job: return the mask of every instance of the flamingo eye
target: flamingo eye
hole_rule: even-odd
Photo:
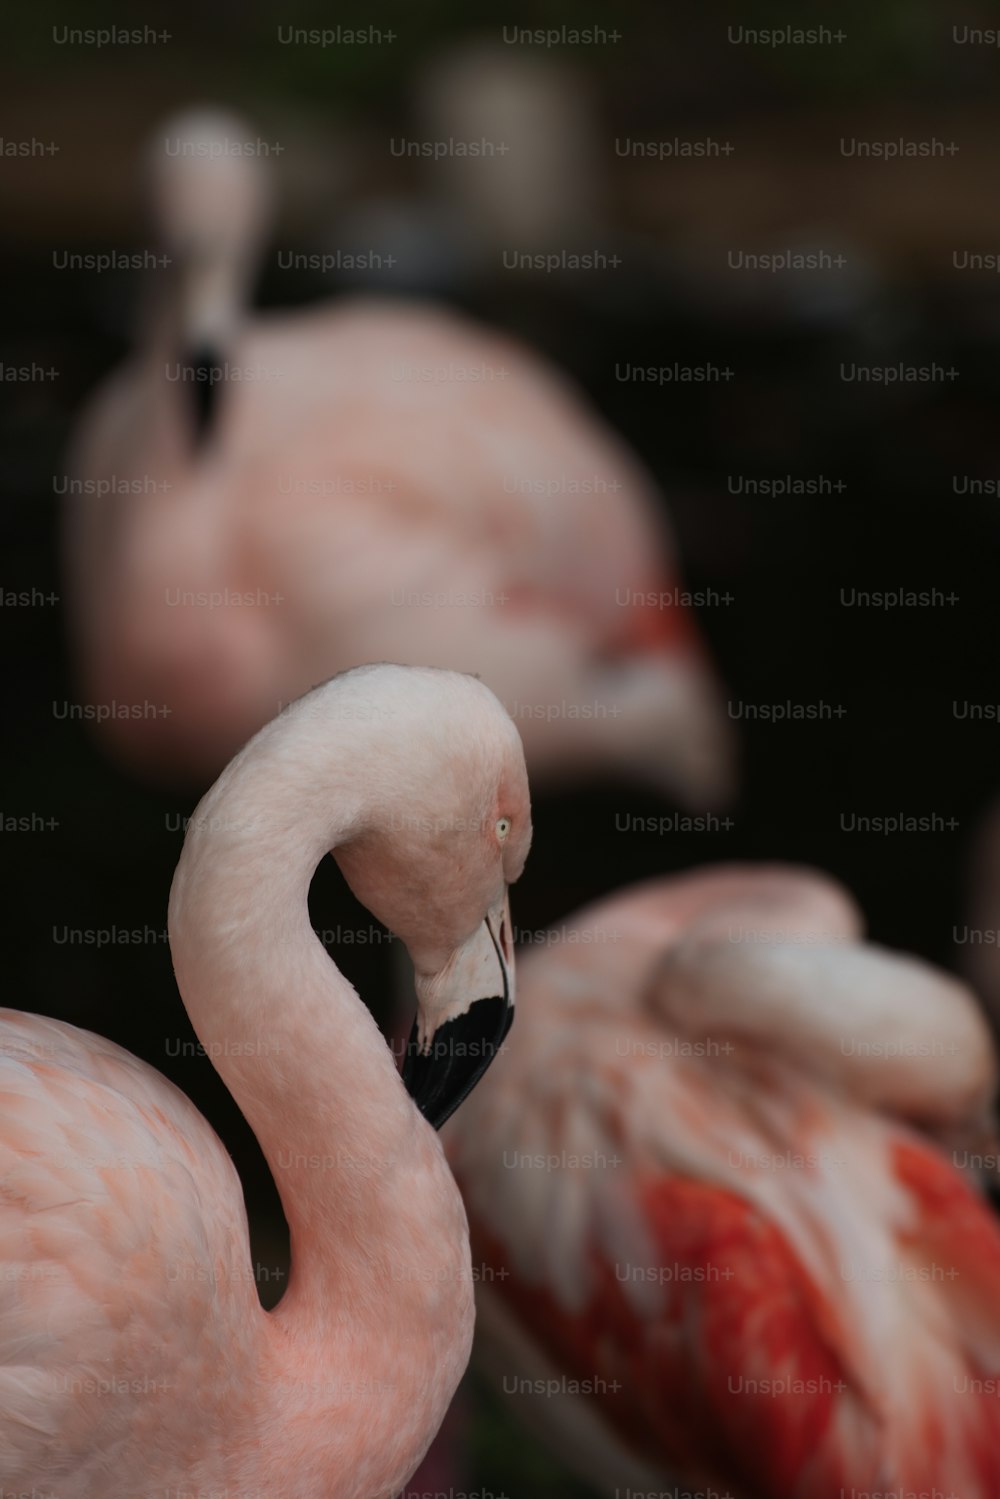
[[[507,837],[511,829],[511,820],[506,817],[501,817],[496,824],[496,835],[499,841],[503,842]]]

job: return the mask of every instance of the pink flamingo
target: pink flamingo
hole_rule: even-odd
[[[67,504],[67,567],[82,683],[111,744],[135,767],[163,779],[211,775],[283,702],[345,666],[389,659],[476,672],[492,687],[518,722],[532,774],[637,774],[694,804],[725,797],[731,780],[728,726],[675,571],[655,489],[635,459],[557,374],[510,340],[437,309],[363,299],[249,319],[242,301],[267,216],[261,163],[234,150],[252,131],[225,116],[194,115],[167,124],[153,162],[153,193],[166,254],[162,296],[138,353],[99,391],[81,425],[71,466],[80,490]]]
[[[997,1067],[982,1016],[965,988],[920,962],[860,942],[858,913],[837,886],[805,870],[729,867],[646,884],[585,910],[519,965],[526,1020],[447,1142],[470,1217],[483,1356],[521,1411],[590,1477],[620,1491],[659,1491],[674,1472],[697,1488],[752,1499],[835,1499],[854,1492],[951,1493],[965,1499],[996,1499],[1000,1481],[1000,1227],[961,1171],[965,1146],[989,1138]],[[957,1150],[950,1161],[926,1131]]]
[[[976,831],[969,874],[968,920],[953,930],[958,949],[959,966],[982,999],[995,1032],[1000,1026],[1000,804],[992,804],[981,819]],[[995,1170],[1000,1170],[1000,1162],[995,1162]]]
[[[105,1039],[43,1017],[4,1010],[0,1019],[2,1194],[0,1198],[0,1474],[5,1492],[29,1487],[67,1499],[185,1493],[269,1494],[277,1499],[371,1499],[397,1492],[429,1446],[468,1359],[473,1317],[468,1235],[462,1205],[434,1130],[483,1072],[507,1026],[512,998],[507,885],[519,876],[531,834],[523,755],[511,720],[483,684],[451,673],[383,666],[348,672],[298,701],[250,741],[199,805],[186,839],[169,900],[171,942],[179,986],[201,1042],[255,1130],[278,1184],[291,1232],[292,1270],[285,1298],[267,1314],[256,1296],[240,1182],[222,1144],[188,1099],[152,1069]],[[330,848],[356,894],[407,943],[418,979],[417,1037],[403,1074],[427,1123],[407,1096],[378,1028],[311,932],[305,898],[315,865]]]

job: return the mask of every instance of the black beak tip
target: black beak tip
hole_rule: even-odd
[[[403,1082],[421,1113],[435,1129],[439,1129],[474,1088],[500,1049],[513,1021],[513,1007],[506,996],[475,1000],[466,1013],[444,1023],[434,1034],[426,1051],[419,1051],[416,1021],[411,1032],[402,1069]]]
[[[188,361],[194,372],[193,402],[194,440],[196,448],[203,446],[207,440],[216,419],[220,395],[217,387],[221,384],[224,368],[223,362],[217,350],[206,346],[191,351]]]

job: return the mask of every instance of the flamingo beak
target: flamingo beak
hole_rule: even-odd
[[[196,447],[204,444],[212,428],[216,416],[220,395],[217,387],[223,379],[224,365],[215,349],[206,344],[196,349],[188,355],[187,362],[193,370],[195,383],[192,394],[194,422],[194,438]]]
[[[429,977],[417,975],[418,1014],[407,1046],[401,1079],[422,1114],[438,1130],[476,1085],[500,1049],[513,1021],[514,999],[513,949],[507,892],[439,973]],[[426,1016],[438,1016],[436,1026],[428,1026]]]

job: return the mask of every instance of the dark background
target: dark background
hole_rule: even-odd
[[[616,815],[658,816],[675,809],[624,783],[535,799],[535,849],[516,895],[516,925],[540,929],[590,898],[644,876],[724,859],[800,859],[833,873],[857,895],[876,939],[957,967],[952,925],[963,922],[967,869],[977,821],[996,789],[998,723],[955,718],[952,703],[999,701],[994,599],[1000,498],[955,493],[953,475],[1000,479],[1000,280],[952,267],[953,250],[1000,251],[1000,49],[954,44],[952,26],[1000,24],[1000,7],[871,3],[820,16],[700,7],[477,7],[475,32],[495,37],[502,25],[599,24],[622,33],[616,45],[556,49],[544,59],[578,72],[592,91],[604,231],[622,250],[622,267],[579,277],[442,272],[440,295],[522,335],[569,369],[607,419],[625,434],[659,480],[677,533],[687,585],[734,595],[732,605],[702,609],[698,620],[734,702],[844,705],[843,717],[817,722],[741,722],[742,788],[729,828],[707,833],[620,834]],[[374,12],[233,4],[169,9],[169,46],[97,50],[53,45],[53,26],[159,25],[165,13],[81,13],[70,5],[29,8],[5,19],[4,137],[56,140],[58,156],[0,161],[7,251],[0,359],[58,369],[56,380],[3,384],[3,590],[60,594],[58,473],[80,401],[125,352],[143,291],[141,275],[56,272],[51,251],[147,246],[135,161],[147,131],[169,109],[212,100],[240,108],[264,135],[292,132],[302,156],[281,168],[282,222],[274,243],[331,248],[341,214],[392,193],[418,200],[428,185],[412,162],[387,159],[386,136],[413,132],[414,87],[428,61],[472,32],[464,8],[384,5]],[[65,928],[165,928],[166,894],[182,840],[176,823],[198,800],[151,791],[114,768],[81,725],[55,718],[52,704],[75,700],[61,602],[2,607],[6,732],[0,767],[3,818],[35,817],[32,831],[3,830],[6,1002],[100,1030],[157,1066],[197,1100],[234,1154],[245,1183],[265,1298],[283,1263],[281,1214],[258,1149],[206,1060],[174,1054],[191,1035],[163,939],[97,949],[58,941]],[[576,1492],[491,1405],[468,1412],[469,1486],[528,1493],[538,1478]],[[392,26],[399,37],[390,47],[277,48],[276,24]],[[845,270],[773,276],[727,270],[728,251],[842,250]],[[614,155],[615,137],[661,140],[710,136],[735,143],[728,159],[637,162]],[[955,140],[956,155],[916,162],[868,162],[840,157],[840,137]],[[843,46],[768,48],[730,45],[728,24],[842,26]],[[841,381],[840,362],[954,366],[954,381],[876,389]],[[648,387],[617,380],[615,366],[677,363],[731,366],[729,382]],[[315,925],[369,929],[329,860],[313,884]],[[338,950],[336,958],[367,999],[386,994],[392,982],[389,943]],[[955,828],[893,837],[842,831],[841,814],[942,814]],[[840,589],[941,589],[955,604],[883,611],[842,607]],[[275,306],[344,291],[333,278],[264,271],[256,300]],[[732,494],[730,479],[788,476],[844,482],[841,493],[781,497]]]

